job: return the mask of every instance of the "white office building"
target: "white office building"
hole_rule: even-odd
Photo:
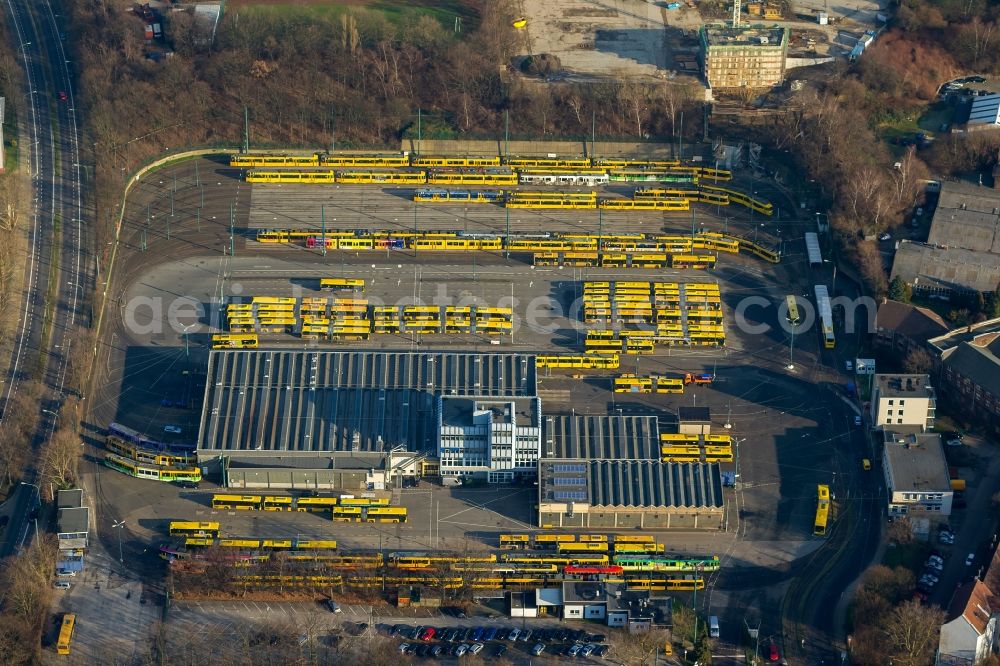
[[[505,398],[440,396],[437,401],[437,449],[442,477],[484,478],[491,483],[512,482],[520,475],[535,475],[542,444],[541,406],[539,398]]]
[[[874,428],[879,428],[925,432],[933,429],[936,409],[935,389],[931,386],[929,375],[923,374],[876,374],[874,378],[874,386],[871,404],[871,421]]]
[[[885,429],[883,447],[883,472],[888,492],[887,512],[891,516],[901,516],[940,517],[944,519],[951,515],[953,496],[946,460],[940,435],[933,433],[897,433]]]

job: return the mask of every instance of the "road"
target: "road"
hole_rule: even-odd
[[[55,431],[64,399],[66,364],[72,341],[70,334],[79,323],[81,298],[90,286],[87,265],[80,172],[79,137],[71,74],[62,39],[61,19],[48,0],[6,0],[5,5],[25,73],[22,93],[26,107],[19,115],[27,124],[25,132],[32,189],[23,307],[4,397],[7,403],[30,377],[42,380],[39,424],[31,445],[36,449]],[[36,503],[40,478],[38,468],[30,463],[19,491],[14,497],[13,517],[0,551],[5,556],[24,543],[29,528],[27,519]]]

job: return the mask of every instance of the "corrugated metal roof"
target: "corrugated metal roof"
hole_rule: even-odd
[[[957,291],[992,291],[1000,280],[1000,254],[981,252],[957,248],[940,248],[904,240],[899,243],[893,263],[891,278],[898,277],[917,288],[939,288]]]
[[[974,97],[972,102],[968,124],[1000,124],[1000,94],[991,94],[987,95]]]
[[[269,350],[211,352],[197,450],[206,453],[226,451],[263,452],[387,451],[400,444],[416,451],[433,447],[435,422],[432,415],[437,394],[509,397],[534,395],[537,389],[534,356],[511,354],[453,354],[390,352],[273,351]]]
[[[644,460],[548,460],[541,463],[541,492],[543,501],[573,501],[588,502],[591,506],[628,507],[723,508],[723,501],[721,477],[718,464],[700,463],[668,463]],[[584,497],[573,499],[567,493],[583,493]]]
[[[808,260],[810,265],[818,265],[823,263],[821,251],[817,232],[808,232],[804,234]]]
[[[588,460],[601,459],[631,459],[652,460],[659,459],[659,434],[656,416],[580,415],[576,416],[556,416],[543,419],[545,430],[543,441],[543,456],[554,458],[576,458]]]

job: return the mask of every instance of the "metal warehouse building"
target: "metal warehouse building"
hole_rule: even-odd
[[[305,455],[341,451],[364,452],[386,452],[399,447],[412,451],[432,451],[436,438],[435,405],[437,395],[474,395],[488,397],[533,397],[537,389],[534,356],[506,354],[241,350],[210,353],[197,450],[200,461],[223,455],[243,458]]]
[[[645,460],[606,460],[550,459],[539,462],[539,525],[543,527],[620,529],[625,528],[663,529],[672,528],[701,529],[720,529],[724,519],[724,503],[719,465],[704,463],[667,463]]]

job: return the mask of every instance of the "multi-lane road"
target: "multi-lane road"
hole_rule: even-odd
[[[37,379],[42,384],[38,428],[32,441],[25,444],[35,451],[57,428],[63,403],[67,362],[73,342],[72,331],[81,323],[79,310],[83,295],[90,288],[88,244],[81,187],[79,133],[71,68],[63,40],[62,19],[48,0],[5,0],[4,5],[24,71],[18,117],[25,126],[19,128],[27,154],[27,163],[20,165],[30,173],[31,190],[28,216],[28,253],[24,278],[24,296],[17,329],[17,338],[3,395],[5,406],[26,383]],[[24,543],[28,535],[27,518],[38,500],[38,465],[31,463],[24,478],[25,482],[14,498],[14,517],[0,546],[0,555],[6,555]],[[0,414],[0,427],[5,416]]]

